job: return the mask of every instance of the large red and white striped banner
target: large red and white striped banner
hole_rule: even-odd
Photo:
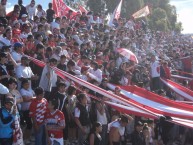
[[[142,116],[148,118],[159,119],[160,116],[171,116],[173,120],[166,120],[183,126],[193,128],[193,121],[187,119],[193,119],[193,115],[191,110],[193,109],[193,106],[186,104],[182,103],[178,103],[162,97],[142,89],[135,86],[127,87],[125,88],[121,86],[122,90],[121,91],[122,96],[118,96],[113,93],[107,91],[100,88],[96,86],[69,74],[68,73],[58,69],[59,68],[53,68],[58,75],[62,78],[66,79],[67,78],[75,82],[80,85],[85,87],[98,93],[118,103],[114,103],[109,101],[105,101],[105,103],[123,113],[133,114],[137,116]],[[45,63],[31,57],[29,57],[33,62],[40,66],[45,66]],[[112,89],[116,86],[114,86],[110,84]]]
[[[193,101],[193,91],[191,91],[191,90],[176,83],[172,81],[167,79],[168,80],[164,79],[161,79],[161,81],[171,89],[182,97],[186,99],[186,100]]]
[[[55,11],[55,15],[58,17],[65,16],[67,15],[69,10],[72,10],[73,14],[72,13],[72,17],[76,15],[77,13],[75,10],[66,5],[63,1],[64,0],[52,0],[53,6],[53,10]]]
[[[193,114],[191,113],[193,108],[193,106],[187,104],[175,102],[175,101],[168,99],[153,93],[149,91],[142,88],[140,88],[136,86],[129,86],[123,87],[121,86],[122,89],[121,92],[123,96],[122,97],[126,99],[128,98],[131,102],[132,100],[138,103],[138,105],[140,105],[155,113],[164,115],[165,116],[177,117],[180,118],[193,119]]]

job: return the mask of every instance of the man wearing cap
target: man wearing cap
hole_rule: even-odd
[[[13,124],[16,112],[16,109],[14,105],[14,98],[9,96],[6,96],[4,106],[0,108],[0,144],[3,145],[12,145],[13,141],[13,133],[12,124]]]
[[[21,60],[21,64],[17,66],[19,67],[16,68],[16,75],[19,81],[18,84],[18,88],[22,87],[21,86],[21,82],[23,79],[27,79],[30,80],[30,89],[31,87],[31,80],[37,80],[38,78],[38,76],[33,74],[33,73],[30,66],[29,65],[29,61],[28,57],[24,56],[22,56]]]
[[[131,116],[123,114],[120,118],[109,124],[109,144],[112,145],[120,145],[121,141],[121,137],[123,137],[125,132],[125,128],[128,124],[129,122],[133,120],[133,118]]]
[[[22,13],[21,18],[19,21],[21,25],[26,24],[30,23],[29,22],[28,19],[28,15],[27,14],[23,14]]]
[[[23,44],[19,42],[16,42],[13,47],[13,52],[11,54],[14,60],[18,63],[22,62],[21,61],[21,59],[23,51]]]

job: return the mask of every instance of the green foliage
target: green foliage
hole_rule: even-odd
[[[125,17],[128,18],[134,13],[140,9],[144,6],[144,1],[142,0],[125,0],[124,5],[123,3],[123,8],[125,8],[125,10],[126,10],[124,14],[121,15]]]
[[[167,17],[166,11],[165,10],[160,8],[157,8],[153,10],[151,18],[155,21],[157,21],[161,19],[166,19]]]
[[[183,31],[182,23],[180,22],[179,22],[175,24],[175,30],[174,28],[175,32],[180,33],[182,31]]]
[[[88,0],[87,4],[90,9],[91,10],[95,12],[101,12],[101,7],[102,1],[98,0]]]

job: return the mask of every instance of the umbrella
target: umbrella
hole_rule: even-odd
[[[118,47],[117,52],[131,61],[138,63],[138,60],[135,54],[129,50],[124,48],[119,48]]]

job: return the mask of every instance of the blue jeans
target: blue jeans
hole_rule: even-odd
[[[35,145],[46,145],[47,144],[46,141],[47,141],[45,131],[45,125],[41,125],[40,127],[39,125],[39,131],[37,132],[35,132]]]

